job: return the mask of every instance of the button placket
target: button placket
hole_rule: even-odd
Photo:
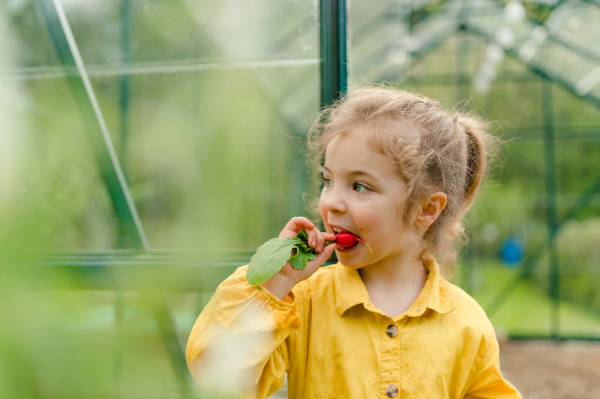
[[[382,358],[384,365],[383,371],[388,384],[384,386],[385,394],[389,397],[396,397],[399,392],[398,386],[394,383],[398,376],[397,364],[399,344],[398,340],[399,338],[399,328],[396,321],[389,317],[386,317],[382,326],[385,330],[387,337],[383,337],[385,342],[384,346],[388,348],[386,357]]]

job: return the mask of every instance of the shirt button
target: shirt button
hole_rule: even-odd
[[[389,325],[386,330],[387,335],[391,338],[393,338],[397,336],[399,331],[397,326],[393,325]]]
[[[388,397],[393,397],[397,396],[398,392],[398,389],[396,385],[392,383],[390,383],[386,388],[386,393]]]

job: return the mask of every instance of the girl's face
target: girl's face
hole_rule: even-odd
[[[402,220],[404,204],[403,200],[407,192],[406,185],[398,174],[392,161],[384,155],[373,150],[360,134],[346,134],[335,137],[326,148],[326,156],[323,173],[323,189],[320,196],[319,209],[327,232],[332,233],[342,231],[348,231],[358,236],[368,244],[372,252],[362,242],[349,250],[336,249],[338,258],[345,266],[357,269],[368,265],[389,263],[409,255],[414,246],[407,233]]]

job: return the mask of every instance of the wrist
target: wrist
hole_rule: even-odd
[[[283,301],[286,297],[291,291],[295,285],[295,282],[290,278],[280,273],[277,273],[268,280],[261,283],[261,286],[266,289],[272,294],[279,299]]]

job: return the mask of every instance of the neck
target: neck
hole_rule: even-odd
[[[423,286],[427,278],[427,272],[421,260],[412,256],[406,256],[388,260],[383,260],[374,264],[364,267],[358,270],[361,277],[366,286],[375,287],[379,289],[396,291],[405,287],[418,285],[420,290]]]

